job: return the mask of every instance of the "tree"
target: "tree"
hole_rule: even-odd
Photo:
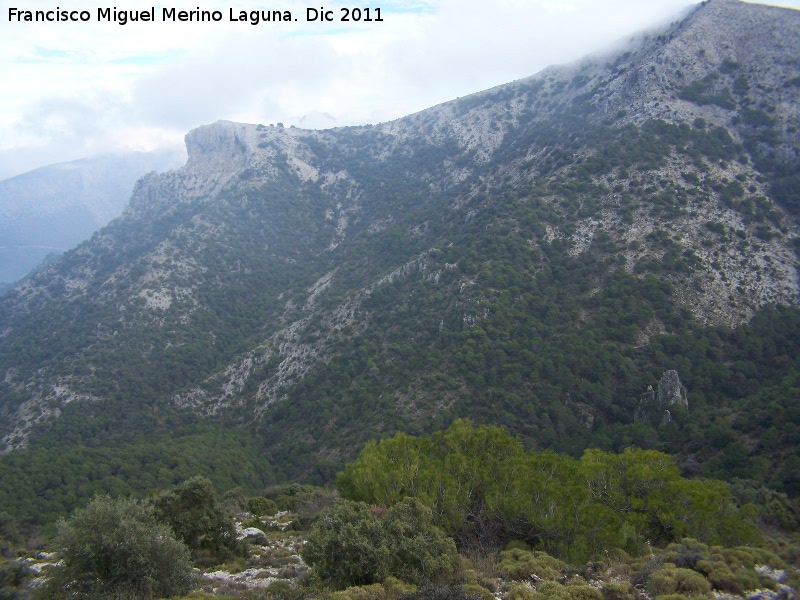
[[[610,547],[634,553],[641,553],[649,542],[662,545],[690,535],[711,543],[738,544],[756,542],[759,538],[750,506],[739,509],[722,482],[684,479],[671,456],[656,451],[629,449],[620,454],[587,449],[580,460],[549,451],[541,452],[524,451],[519,441],[495,427],[475,426],[467,421],[456,421],[449,429],[426,438],[414,438],[403,434],[367,445],[362,454],[339,475],[337,482],[342,497],[392,507],[405,496],[414,497],[431,509],[435,523],[465,547],[499,547],[517,538],[566,560],[582,562]]]
[[[188,546],[195,561],[208,566],[222,562],[232,557],[238,549],[234,520],[217,499],[211,481],[203,476],[196,476],[171,489],[163,492],[153,500],[156,517],[171,527],[178,539]]]
[[[191,566],[189,552],[184,544],[176,540],[169,528],[158,521],[151,506],[132,499],[98,496],[86,508],[76,510],[70,518],[59,522],[54,544],[63,565],[48,581],[45,596],[51,598],[92,598],[147,599],[169,597],[185,593],[194,587],[196,578]]]

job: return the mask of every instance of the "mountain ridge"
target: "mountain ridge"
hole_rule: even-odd
[[[422,431],[460,415],[490,421],[492,413],[531,444],[558,445],[573,452],[604,426],[606,436],[618,423],[633,430],[639,398],[682,353],[663,354],[668,340],[702,339],[701,327],[741,327],[773,305],[798,306],[798,208],[792,181],[797,177],[800,113],[800,35],[800,13],[724,0],[712,0],[659,34],[649,34],[613,56],[591,58],[427,109],[388,123],[323,131],[221,122],[194,129],[185,136],[189,160],[181,170],[141,178],[122,217],[0,301],[0,414],[4,415],[3,453],[21,449],[32,439],[55,439],[79,421],[110,423],[98,440],[126,425],[105,414],[115,405],[153,431],[164,431],[187,415],[211,417],[258,431],[286,474],[332,469],[368,439],[401,430]],[[695,374],[689,393],[706,397],[722,393]],[[675,428],[701,416],[677,415]],[[763,477],[773,477],[782,464],[775,461]],[[664,436],[656,417],[652,436]]]

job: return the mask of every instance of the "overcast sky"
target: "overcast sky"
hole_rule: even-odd
[[[109,6],[101,0],[0,0],[0,180],[48,164],[118,150],[148,150],[181,145],[184,134],[191,128],[220,119],[257,123],[324,125],[318,114],[326,113],[337,119],[327,126],[374,123],[394,119],[450,99],[531,75],[551,64],[566,62],[608,47],[636,32],[675,20],[697,0],[372,0],[343,4],[315,4],[333,10],[334,22],[306,22],[307,0],[215,0],[169,0],[157,6],[155,23],[97,23],[97,9]],[[56,8],[89,11],[92,21],[75,23],[10,23],[8,10],[51,10]],[[223,21],[215,23],[162,23],[161,7],[222,11]],[[235,12],[265,9],[291,11],[298,21],[252,25],[228,20],[231,7]],[[354,6],[380,8],[383,22],[339,23],[340,6]],[[120,0],[117,9],[146,9],[153,5],[142,0]],[[780,3],[800,9],[800,0],[786,0]]]

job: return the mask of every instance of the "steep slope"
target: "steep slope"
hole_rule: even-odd
[[[121,214],[126,205],[135,182],[145,173],[180,167],[184,158],[177,153],[132,153],[103,156],[47,166],[0,182],[0,241],[0,283],[16,282],[40,264],[49,253],[59,254],[86,239],[94,232]]]
[[[369,437],[402,430],[425,431],[461,416],[506,425],[533,445],[577,452],[589,444],[613,449],[633,444],[680,452],[689,470],[755,479],[788,490],[800,468],[783,460],[797,429],[797,399],[800,320],[796,309],[771,310],[770,306],[798,306],[798,179],[800,171],[800,12],[722,0],[713,0],[661,34],[642,37],[616,55],[592,58],[376,126],[316,131],[220,122],[193,130],[186,137],[189,160],[184,169],[141,179],[123,216],[0,301],[0,362],[4,451],[90,442],[96,445],[130,443],[145,433],[163,436],[200,416],[258,431],[277,468],[286,474],[324,480]],[[689,406],[649,407],[646,390],[672,368],[678,371]],[[713,427],[720,428],[719,441],[708,444]],[[757,431],[745,429],[758,414]],[[759,436],[771,430],[768,448]]]

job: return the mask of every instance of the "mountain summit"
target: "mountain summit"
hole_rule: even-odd
[[[165,435],[199,418],[257,431],[278,470],[324,480],[367,439],[400,430],[424,432],[460,416],[505,425],[532,445],[576,452],[590,444],[614,449],[633,444],[667,449],[719,470],[728,444],[744,453],[736,468],[754,464],[760,442],[730,423],[757,410],[759,398],[776,403],[772,416],[756,429],[774,429],[770,463],[736,475],[781,483],[783,442],[797,433],[780,411],[792,410],[779,391],[797,367],[798,248],[800,192],[800,12],[725,0],[711,0],[660,33],[639,37],[615,55],[592,57],[380,125],[319,131],[219,121],[187,133],[188,164],[179,170],[140,179],[124,215],[0,301],[0,406],[4,453],[35,444],[125,444],[142,435]],[[670,406],[670,420],[642,409],[643,396],[668,370],[687,401]],[[734,429],[729,438],[709,449],[707,433],[724,422]]]

